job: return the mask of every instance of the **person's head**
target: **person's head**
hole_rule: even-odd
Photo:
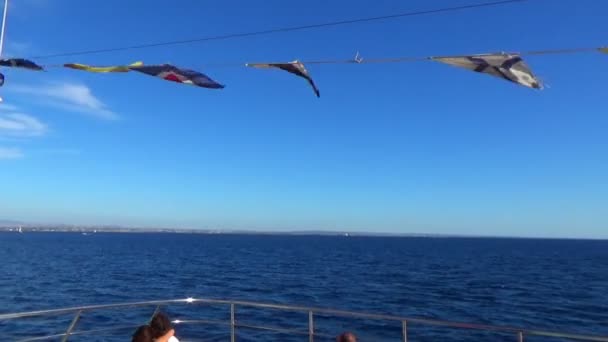
[[[155,338],[153,331],[153,329],[148,325],[143,325],[145,326],[140,326],[135,332],[132,337],[132,342],[153,342]]]
[[[166,342],[170,340],[174,336],[175,332],[171,323],[168,317],[164,313],[158,312],[160,313],[155,314],[151,320],[150,323],[154,337],[157,342]],[[176,340],[175,338],[172,340]]]
[[[159,337],[165,334],[170,330],[173,329],[171,322],[168,317],[168,316],[161,312],[156,313],[150,321],[150,326],[154,331],[156,336],[154,337]]]
[[[339,342],[355,342],[357,341],[356,337],[353,333],[347,332],[345,332],[337,337],[336,341]]]
[[[154,342],[162,342],[179,341],[174,337],[175,331],[172,329],[171,329],[164,334],[155,338]]]

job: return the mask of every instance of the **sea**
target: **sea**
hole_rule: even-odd
[[[0,314],[88,305],[189,298],[224,299],[347,310],[412,318],[482,324],[603,336],[608,336],[608,241],[531,239],[323,236],[127,233],[52,233],[32,232],[22,233],[0,233]],[[308,313],[237,307],[235,311],[237,341],[308,341]],[[159,307],[173,319],[199,321],[175,325],[176,334],[181,341],[230,341],[229,305],[179,303]],[[111,309],[82,313],[74,331],[97,330],[87,335],[73,334],[68,341],[129,341],[136,325],[145,324],[157,308],[153,306]],[[344,331],[352,331],[363,341],[401,341],[402,324],[398,322],[317,315],[314,319],[315,341],[335,341],[335,336]],[[0,336],[3,341],[15,341],[65,332],[74,316],[70,314],[38,318],[0,320]],[[429,325],[414,321],[407,324],[408,341],[518,341],[513,333],[494,333]],[[524,341],[565,341],[527,335]],[[286,329],[277,333],[247,326],[266,326]],[[56,337],[47,341],[61,341]]]

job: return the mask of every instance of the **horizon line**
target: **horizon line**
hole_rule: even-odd
[[[326,236],[357,237],[436,238],[447,238],[504,239],[533,239],[556,240],[579,240],[608,241],[608,237],[558,237],[536,236],[498,235],[428,233],[406,232],[402,233],[392,232],[353,231],[343,230],[275,230],[253,229],[225,229],[203,228],[178,228],[142,226],[102,225],[52,224],[42,224],[24,223],[15,221],[7,222],[0,221],[0,232],[15,232],[20,226],[26,232],[83,233],[121,233],[152,234],[156,233],[177,234],[222,235],[249,235]]]

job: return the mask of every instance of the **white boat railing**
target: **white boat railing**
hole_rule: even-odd
[[[225,305],[229,311],[230,316],[228,320],[194,319],[181,319],[173,321],[176,326],[206,324],[225,326],[230,335],[230,342],[237,342],[237,329],[242,328],[296,335],[307,335],[310,342],[314,342],[315,337],[333,337],[315,330],[315,318],[319,316],[328,317],[373,320],[398,323],[401,327],[400,335],[403,342],[408,342],[408,330],[411,325],[433,326],[446,328],[475,330],[499,334],[511,334],[514,341],[524,342],[526,338],[534,336],[576,341],[593,341],[608,342],[608,336],[597,336],[542,330],[438,320],[339,310],[334,309],[287,305],[246,301],[199,298],[187,298],[185,299],[145,301],[115,304],[94,305],[47,310],[14,313],[0,314],[0,322],[28,318],[67,315],[72,313],[73,317],[65,332],[56,334],[23,338],[16,340],[20,342],[54,340],[61,339],[62,342],[67,342],[71,336],[92,336],[97,334],[121,331],[128,331],[132,333],[140,324],[115,326],[101,329],[76,330],[82,314],[109,309],[144,307],[153,307],[152,315],[158,311],[161,306],[180,304],[194,305],[199,304]],[[264,309],[303,313],[308,315],[308,329],[296,329],[241,323],[237,318],[237,308]],[[183,337],[182,341],[188,341],[187,337]]]

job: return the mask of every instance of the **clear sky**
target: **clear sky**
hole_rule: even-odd
[[[0,94],[5,100],[0,109],[0,219],[34,222],[279,230],[333,230],[564,237],[608,237],[608,114],[606,104],[608,56],[599,53],[528,57],[528,65],[551,87],[539,92],[486,76],[432,62],[356,65],[312,65],[308,67],[322,93],[318,100],[305,81],[285,72],[216,66],[212,64],[350,58],[359,50],[364,58],[443,55],[608,45],[608,2],[593,0],[533,0],[520,4],[248,38],[82,56],[34,60],[45,65],[72,62],[106,65],[143,61],[148,64],[168,62],[202,71],[227,87],[223,90],[210,90],[175,84],[135,73],[103,75],[56,68],[44,73],[2,69],[7,78]],[[250,31],[475,3],[469,0],[391,0],[381,1],[337,0],[281,1],[133,0],[82,1],[78,0],[19,0],[10,7],[5,55],[24,57]]]

